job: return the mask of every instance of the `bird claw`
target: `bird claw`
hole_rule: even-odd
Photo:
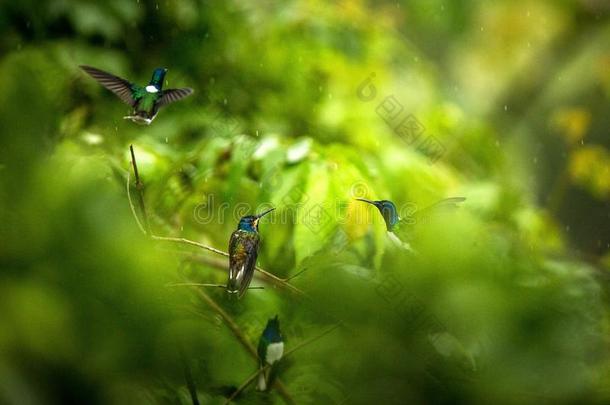
[[[146,118],[136,115],[131,115],[129,116],[124,116],[123,119],[128,119],[137,124],[142,125],[150,125],[152,121],[152,119]]]

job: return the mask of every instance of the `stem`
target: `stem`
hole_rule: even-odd
[[[147,235],[151,235],[150,227],[146,210],[143,193],[143,184],[140,179],[139,173],[135,156],[133,145],[130,145],[130,150],[132,161],[132,165],[134,170],[135,182],[136,188],[138,192],[138,200],[141,212],[143,217],[144,227]]]

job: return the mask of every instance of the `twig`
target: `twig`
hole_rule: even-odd
[[[170,283],[166,284],[166,287],[187,286],[213,287],[226,288],[226,285],[222,284],[199,283],[184,282],[186,283]],[[264,287],[262,286],[251,286],[247,288],[250,289],[264,289]]]
[[[127,171],[127,177],[126,190],[129,203],[131,211],[136,222],[139,228],[144,235],[147,235],[146,231],[142,225],[136,212],[135,207],[132,201],[130,191],[131,186],[130,183],[130,171]]]
[[[307,268],[303,268],[302,270],[291,276],[283,280],[287,282],[288,282],[293,279],[297,277],[303,273],[307,270],[309,269]]]
[[[187,244],[201,248],[215,253],[226,257],[230,257],[228,253],[201,243],[184,238],[172,237],[166,237],[151,235],[151,238],[155,240]],[[256,265],[255,270],[256,270],[269,279],[274,281],[275,283],[285,287],[300,295],[305,295],[304,292],[291,284],[290,284],[284,279],[278,277],[257,266]]]
[[[237,324],[226,311],[215,302],[210,296],[200,289],[196,289],[197,294],[217,313],[218,313],[227,325],[233,334],[242,345],[258,363],[259,359],[256,348],[250,342],[242,332]],[[296,404],[281,381],[277,379],[275,384],[278,392],[287,404]]]
[[[301,348],[310,344],[320,339],[330,333],[342,325],[341,321],[320,334],[302,342],[286,352],[284,354],[282,358],[285,358]]]
[[[224,405],[228,405],[234,399],[254,381],[259,374],[266,371],[271,365],[268,364],[264,367],[260,368],[254,373],[243,383],[228,397],[224,403]]]
[[[141,212],[143,217],[144,226],[147,235],[151,235],[150,227],[146,210],[143,194],[143,184],[140,179],[139,173],[135,156],[133,145],[130,145],[130,150],[132,161],[132,165],[134,170],[135,182],[136,188],[138,192],[138,199]]]
[[[261,368],[260,368],[238,387],[238,389],[234,391],[230,397],[225,401],[224,405],[227,405],[252,383],[258,375],[264,372],[272,366],[268,364]],[[301,343],[285,353],[282,357],[283,360],[291,354],[305,346],[310,344],[328,334],[338,328],[342,323],[338,323],[330,328],[319,335],[309,339]]]

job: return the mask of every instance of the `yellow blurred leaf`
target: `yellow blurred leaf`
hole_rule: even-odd
[[[591,120],[591,113],[586,109],[578,107],[573,107],[569,108],[563,108],[557,111],[553,114],[552,123],[553,126],[566,141],[569,145],[573,145],[582,140],[586,134],[589,128]]]
[[[593,145],[580,148],[576,150],[570,155],[569,170],[570,175],[573,181],[587,189],[595,196],[599,198],[605,199],[610,197],[610,154],[604,147]]]

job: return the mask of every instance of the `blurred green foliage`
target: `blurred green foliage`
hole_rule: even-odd
[[[183,237],[224,250],[240,216],[274,205],[278,209],[261,222],[260,266],[284,279],[305,271],[290,281],[307,294],[301,298],[257,275],[253,283],[266,289],[249,291],[241,302],[229,302],[221,289],[203,289],[236,323],[244,338],[255,346],[267,319],[278,313],[288,351],[341,321],[339,329],[297,350],[282,362],[279,375],[288,394],[257,393],[251,385],[235,400],[240,403],[279,403],[288,396],[297,404],[442,403],[606,403],[610,401],[608,284],[610,264],[610,113],[610,10],[605,2],[592,0],[448,1],[234,1],[210,3],[194,0],[154,1],[27,0],[0,3],[0,402],[13,404],[80,403],[191,403],[184,374],[185,364],[191,373],[201,404],[221,403],[255,371],[258,364],[222,318],[192,287],[174,285],[182,282],[226,283],[226,259],[195,247],[148,240],[138,229],[126,195],[130,144],[135,145],[151,227],[156,235]],[[77,68],[85,63],[144,84],[156,66],[168,67],[167,87],[195,87],[194,96],[163,109],[151,127],[141,127],[121,119],[129,108]],[[468,197],[461,208],[414,227],[415,256],[394,248],[377,211],[353,198],[392,199],[403,209],[421,208],[450,195]],[[423,127],[417,142],[410,142],[379,109],[390,96],[401,105],[399,120],[410,115]],[[432,138],[443,147],[433,160],[420,141]]]

